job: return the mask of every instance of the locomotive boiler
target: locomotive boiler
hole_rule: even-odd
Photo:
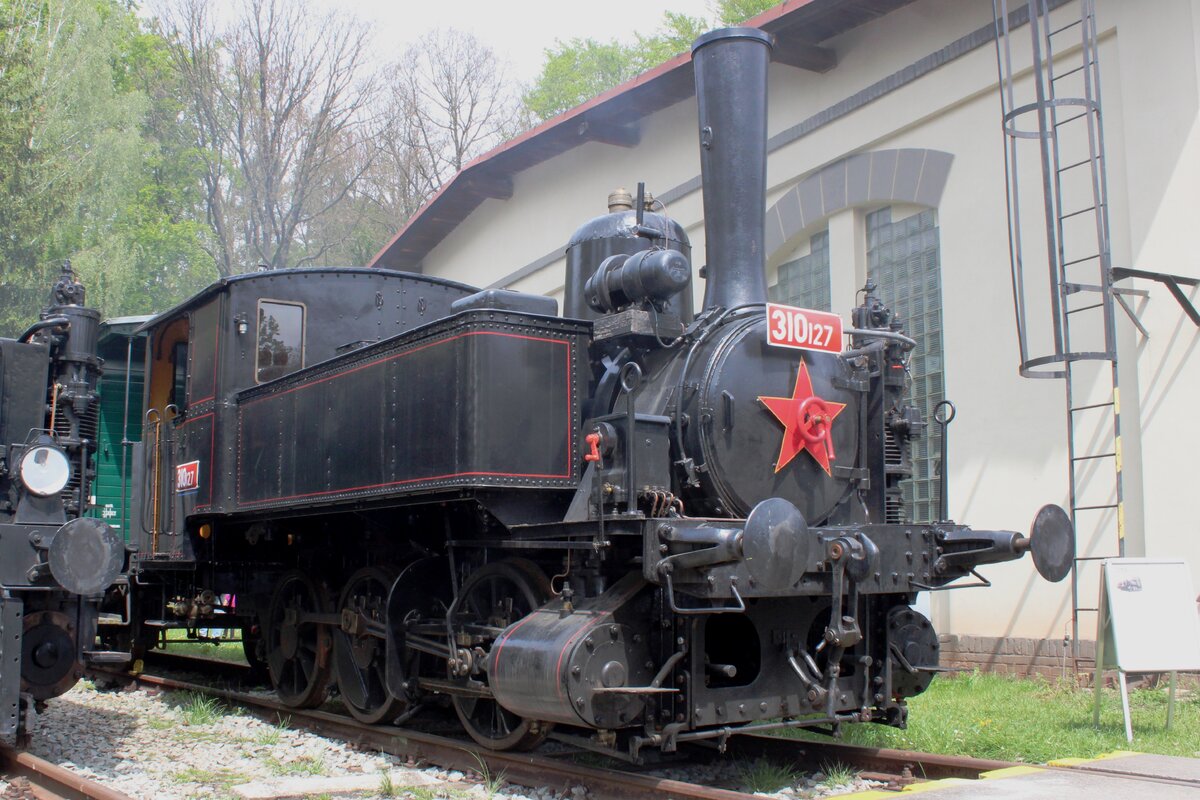
[[[835,352],[803,351],[769,345],[764,265],[767,34],[737,27],[707,34],[694,44],[707,254],[704,307],[692,314],[690,246],[680,225],[646,207],[642,194],[581,227],[567,249],[566,317],[551,299],[381,270],[285,270],[229,278],[147,324],[146,426],[135,484],[141,514],[130,642],[151,646],[165,628],[242,627],[249,659],[264,665],[281,700],[298,707],[318,705],[335,689],[350,713],[369,722],[416,720],[438,706],[451,706],[473,739],[491,748],[532,748],[550,734],[635,759],[647,748],[671,751],[684,741],[794,726],[835,727],[852,720],[905,725],[906,698],[925,690],[937,668],[938,640],[928,620],[911,606],[920,591],[946,588],[985,564],[1032,555],[1045,576],[1061,580],[1069,566],[1073,535],[1066,513],[1051,505],[1038,514],[1032,535],[908,521],[899,484],[911,474],[910,446],[925,424],[904,399],[906,356],[913,343],[869,283]]]
[[[32,728],[32,712],[40,704],[67,691],[77,682],[86,663],[124,661],[128,653],[98,651],[96,641],[99,600],[125,569],[126,543],[107,523],[84,515],[89,510],[96,438],[97,382],[101,367],[96,348],[100,314],[84,305],[85,292],[67,263],[52,289],[49,306],[18,339],[0,339],[0,633],[0,734],[27,734]]]

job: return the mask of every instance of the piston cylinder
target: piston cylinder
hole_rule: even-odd
[[[645,585],[638,575],[629,576],[586,607],[568,610],[563,601],[554,601],[508,627],[497,639],[488,656],[487,669],[490,689],[501,706],[522,717],[596,728],[620,728],[637,722],[642,714],[647,687],[654,675],[646,668],[649,656],[645,636],[629,622],[619,622],[620,609]]]

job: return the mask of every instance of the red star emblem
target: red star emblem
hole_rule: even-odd
[[[831,474],[830,461],[835,459],[831,429],[832,421],[845,409],[845,404],[827,401],[814,394],[806,363],[802,360],[797,374],[795,386],[791,397],[767,397],[763,396],[757,397],[784,427],[784,434],[775,468],[777,474],[802,450],[807,450],[827,474]]]

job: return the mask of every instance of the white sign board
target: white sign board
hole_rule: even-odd
[[[1097,640],[1101,668],[1133,672],[1168,672],[1200,669],[1200,618],[1197,614],[1197,602],[1188,565],[1182,560],[1123,558],[1103,561]]]

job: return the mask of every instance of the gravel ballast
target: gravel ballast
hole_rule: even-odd
[[[515,787],[493,777],[409,764],[387,754],[362,751],[350,744],[264,721],[197,696],[146,689],[100,692],[87,680],[51,703],[38,718],[29,751],[141,800],[237,799],[295,797],[343,798],[406,797],[416,800],[488,800],[586,800],[587,787]],[[762,773],[744,764],[683,765],[656,771],[661,777],[749,791]],[[784,774],[786,787],[761,795],[786,800],[799,800],[873,788],[878,785],[854,777],[842,785],[832,785],[823,774]]]

